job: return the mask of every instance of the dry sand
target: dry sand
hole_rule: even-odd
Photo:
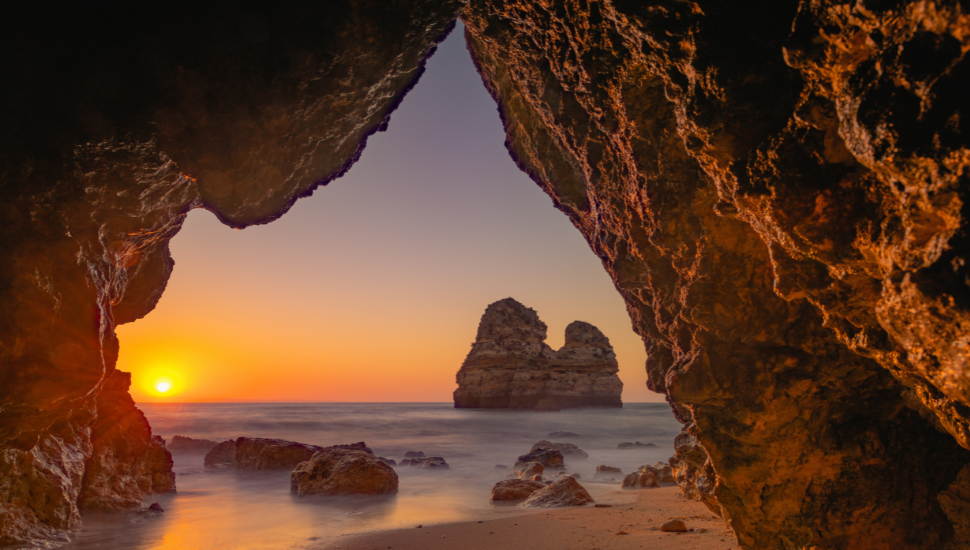
[[[612,504],[611,508],[596,508],[592,506],[543,510],[505,518],[472,522],[445,524],[341,537],[328,547],[343,550],[432,550],[443,549],[482,550],[590,550],[662,549],[733,550],[738,548],[735,536],[726,523],[714,515],[701,503],[685,499],[677,486],[633,491],[615,491],[597,500],[598,504]],[[675,518],[682,519],[692,532],[678,534],[661,532],[660,524]]]

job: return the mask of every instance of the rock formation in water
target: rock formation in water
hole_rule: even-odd
[[[235,467],[235,456],[236,440],[228,440],[218,444],[207,452],[204,458],[204,467],[208,469],[223,469]]]
[[[587,453],[574,444],[568,443],[556,443],[545,440],[541,440],[532,446],[530,453],[535,453],[544,450],[557,450],[563,455],[564,459],[567,457],[574,459],[585,460],[589,458]]]
[[[300,463],[307,461],[316,453],[338,449],[362,452],[369,455],[373,455],[372,450],[363,442],[345,445],[337,445],[324,447],[277,439],[240,437],[235,440],[234,468],[240,471],[265,471],[285,469],[290,471]]]
[[[536,491],[545,487],[543,483],[526,479],[508,479],[497,482],[493,487],[490,499],[493,502],[512,502],[525,500]]]
[[[22,3],[4,13],[2,74],[11,85],[0,88],[0,486],[0,544],[58,541],[79,527],[78,503],[98,415],[98,394],[111,383],[119,346],[113,329],[152,310],[174,265],[167,250],[188,209],[205,206],[234,228],[269,221],[353,164],[367,136],[384,124],[461,8],[469,48],[504,121],[511,155],[583,234],[615,283],[648,350],[648,385],[667,396],[692,443],[679,446],[672,467],[683,488],[729,518],[744,548],[955,548],[970,538],[970,406],[968,248],[970,169],[968,90],[970,31],[966,3],[958,0],[569,1],[481,0],[379,2],[360,0],[258,3],[246,0],[226,9],[201,5]],[[105,442],[120,457],[127,437]]]
[[[480,322],[475,343],[456,376],[458,387],[454,393],[455,408],[500,408],[550,410],[584,407],[622,407],[621,397],[622,383],[617,375],[618,365],[608,339],[594,326],[577,320],[567,327],[565,344],[559,351],[552,350],[545,342],[547,328],[535,311],[509,297],[488,306]]]
[[[966,3],[955,1],[609,1],[588,3],[472,0],[464,13],[468,43],[487,87],[500,105],[510,152],[584,235],[612,277],[648,350],[648,386],[667,395],[687,431],[710,459],[712,493],[746,548],[942,548],[970,522],[940,502],[965,493],[951,487],[970,460],[970,371],[967,206],[970,202],[970,130],[967,126],[970,27]]]
[[[383,495],[398,491],[398,477],[393,468],[372,454],[361,450],[335,448],[314,453],[310,459],[295,466],[291,474],[291,492],[300,496],[317,495]]]
[[[167,446],[168,450],[174,453],[207,453],[219,444],[217,442],[205,439],[196,439],[184,436],[174,435]]]
[[[176,482],[171,454],[160,437],[153,437],[151,428],[145,416],[135,405],[128,392],[131,382],[131,374],[115,370],[102,387],[96,402],[97,419],[91,429],[90,438],[92,449],[85,465],[80,494],[77,503],[80,511],[99,511],[141,508],[143,497],[150,494],[176,492]]]

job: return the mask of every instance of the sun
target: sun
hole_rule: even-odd
[[[171,383],[165,381],[156,381],[155,385],[155,389],[160,393],[164,393],[168,392],[171,388]]]

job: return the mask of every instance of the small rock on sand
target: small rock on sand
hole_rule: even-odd
[[[674,519],[666,522],[662,524],[660,529],[664,532],[687,532],[687,528],[684,522],[678,519]]]
[[[586,490],[573,477],[566,477],[536,491],[524,502],[518,506],[525,508],[545,508],[569,506],[581,506],[595,501]]]

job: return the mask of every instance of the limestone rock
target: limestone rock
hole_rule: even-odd
[[[970,458],[970,364],[966,339],[970,325],[970,241],[967,237],[970,157],[966,7],[952,0],[877,2],[766,0],[731,3],[704,0],[573,4],[561,9],[525,0],[472,0],[463,15],[469,47],[503,117],[510,154],[580,230],[613,279],[647,348],[648,387],[664,395],[707,452],[711,470],[702,472],[745,548],[821,547],[874,548],[903,544],[921,550],[945,547],[955,526],[940,510],[938,500]]]
[[[259,471],[285,469],[293,469],[297,464],[309,460],[315,452],[337,449],[359,451],[373,455],[372,451],[363,442],[347,445],[337,445],[329,447],[324,447],[277,439],[240,437],[236,439],[235,450],[235,469],[242,471]]]
[[[489,305],[481,319],[476,339],[456,377],[459,388],[454,391],[455,406],[461,408],[503,408],[545,410],[581,407],[621,407],[622,383],[617,376],[618,366],[608,339],[595,326],[579,321],[573,322],[566,328],[566,342],[559,351],[552,350],[545,342],[547,328],[535,311],[509,297]]]
[[[565,457],[584,460],[588,459],[588,454],[577,446],[569,443],[555,443],[545,440],[541,440],[532,446],[530,453],[533,453],[542,450],[558,450]]]
[[[143,497],[150,494],[175,492],[176,485],[171,454],[160,440],[153,438],[150,426],[144,415],[135,405],[128,392],[131,382],[131,374],[116,370],[106,381],[96,401],[98,418],[91,430],[92,453],[85,463],[85,471],[77,506],[83,511],[99,511],[141,508]]]
[[[531,462],[523,465],[516,473],[516,477],[519,479],[531,479],[537,475],[540,476],[544,473],[544,467],[542,464],[535,462]]]
[[[581,506],[595,501],[587,491],[572,477],[567,477],[557,481],[534,492],[519,506],[526,508],[545,508],[571,506]]]
[[[291,491],[299,496],[316,495],[382,495],[396,492],[398,488],[398,477],[393,468],[371,453],[358,450],[333,448],[316,452],[307,461],[297,464],[291,475]]]
[[[654,488],[664,484],[675,484],[672,468],[669,464],[659,462],[652,465],[644,465],[639,467],[636,471],[626,475],[623,479],[621,484],[621,488],[626,489]]]
[[[234,228],[267,222],[285,213],[297,199],[344,173],[358,158],[368,135],[385,128],[391,113],[417,80],[428,56],[453,25],[462,0],[408,0],[390,4],[377,0],[336,0],[325,2],[264,3],[230,7],[199,4],[161,8],[143,3],[86,5],[64,2],[45,5],[26,3],[5,14],[10,24],[0,36],[1,50],[22,52],[3,64],[4,80],[18,84],[0,89],[4,131],[0,133],[0,503],[0,544],[42,544],[64,540],[81,525],[77,504],[85,463],[92,453],[89,434],[96,419],[96,394],[114,371],[118,350],[115,326],[141,318],[157,304],[174,265],[167,247],[190,209],[204,206]],[[172,38],[174,29],[192,43]]]
[[[204,458],[204,464],[205,468],[219,469],[230,468],[235,468],[236,440],[229,440],[219,443],[207,452]]]
[[[556,470],[560,470],[565,468],[563,455],[560,451],[553,449],[544,449],[519,456],[513,468],[520,469],[526,465],[533,463],[542,465],[545,469]]]
[[[503,502],[525,500],[536,491],[546,486],[541,482],[523,479],[510,479],[497,482],[492,489],[491,498],[491,502]]]
[[[173,453],[207,453],[217,445],[217,442],[205,439],[196,439],[179,435],[175,435],[167,446],[168,450]]]

